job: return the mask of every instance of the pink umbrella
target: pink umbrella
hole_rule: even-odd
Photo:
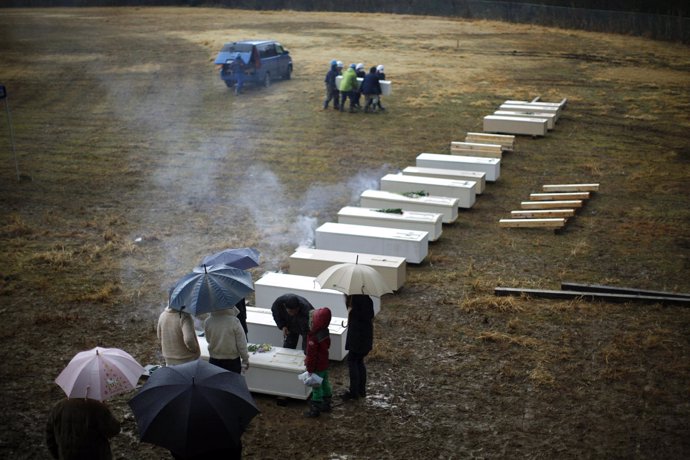
[[[120,349],[96,347],[90,350],[77,353],[55,381],[65,392],[68,397],[86,398],[103,401],[119,394],[133,389],[144,371],[143,367],[128,353]]]

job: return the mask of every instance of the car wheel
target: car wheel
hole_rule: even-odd
[[[231,88],[235,85],[234,84],[232,81],[226,80],[225,80],[225,83],[227,87]]]
[[[264,87],[268,88],[269,87],[271,86],[271,78],[269,73],[267,72],[264,77]]]
[[[284,79],[288,80],[292,79],[291,78],[292,67],[290,65],[287,69],[286,73],[284,77]]]

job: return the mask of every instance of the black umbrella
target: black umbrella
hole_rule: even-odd
[[[129,402],[136,419],[141,440],[166,448],[177,455],[190,456],[221,449],[228,449],[239,444],[242,434],[254,416],[260,413],[242,375],[222,369],[201,359],[184,364],[157,369],[139,391]]]

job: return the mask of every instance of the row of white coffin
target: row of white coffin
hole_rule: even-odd
[[[440,238],[443,223],[452,223],[458,218],[458,208],[470,208],[475,204],[477,194],[483,192],[486,180],[495,181],[500,175],[500,159],[442,154],[423,153],[417,156],[417,166],[406,168],[402,174],[388,174],[380,180],[380,190],[365,190],[360,196],[360,207],[343,207],[338,214],[338,223],[325,223],[315,230],[315,248],[326,250],[341,250],[385,256],[402,257],[409,263],[421,263],[428,253],[428,242]],[[428,196],[415,196],[414,193],[423,190]],[[405,210],[398,213],[385,210]]]
[[[555,124],[566,104],[567,99],[563,99],[561,102],[555,103],[531,101],[532,102],[522,101],[507,100],[491,115],[485,116],[483,122],[483,128],[484,132],[530,135],[535,136],[542,136],[546,135],[547,131],[553,129]]]

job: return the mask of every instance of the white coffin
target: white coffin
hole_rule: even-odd
[[[330,266],[342,263],[356,263],[372,267],[380,273],[391,289],[395,291],[404,285],[406,278],[406,263],[404,258],[399,257],[362,253],[357,253],[325,250],[305,247],[298,247],[290,257],[289,261],[290,273],[299,275],[316,277]]]
[[[387,80],[379,80],[380,88],[381,86],[382,96],[387,96],[391,95],[392,90],[391,85],[391,81]],[[336,77],[336,87],[338,88],[340,87],[340,83],[343,77],[340,75]],[[358,77],[357,80],[360,86],[363,81],[363,77]]]
[[[300,348],[295,350],[279,347],[273,347],[270,351],[262,353],[249,353],[249,369],[243,374],[250,392],[267,394],[305,400],[311,395],[311,388],[302,383],[297,376],[307,370],[304,364],[305,355]],[[204,336],[199,336],[198,340],[201,351],[201,359],[209,360],[208,344]]]
[[[520,111],[537,112],[535,111],[543,112],[551,114],[555,116],[555,121],[558,121],[561,111],[561,109],[557,107],[542,106],[538,106],[530,104],[508,104],[504,103],[497,109],[504,111]]]
[[[388,174],[380,179],[380,190],[398,193],[405,193],[414,192],[422,190],[433,196],[444,196],[457,198],[459,207],[464,208],[470,208],[476,203],[475,184],[468,181],[464,181],[418,176],[410,176],[399,174]]]
[[[467,170],[483,172],[486,174],[486,181],[493,182],[497,180],[500,176],[500,170],[501,160],[496,158],[477,157],[456,155],[428,153],[421,153],[416,158],[416,166],[421,167],[458,170]]]
[[[281,295],[290,293],[302,296],[315,308],[329,307],[333,316],[343,318],[347,317],[347,309],[345,303],[345,295],[338,291],[330,289],[320,289],[314,277],[272,272],[266,272],[259,280],[254,283],[255,291],[255,307],[270,309],[274,301]],[[381,302],[379,298],[372,297],[375,315],[380,311]]]
[[[500,116],[513,117],[540,118],[547,119],[547,129],[552,130],[555,125],[556,118],[555,114],[536,111],[531,112],[527,111],[515,111],[499,110],[494,112],[494,115]]]
[[[486,132],[491,132],[528,135],[537,136],[544,136],[547,132],[547,120],[542,118],[511,117],[495,115],[489,115],[484,117],[483,124],[483,130]]]
[[[432,168],[426,168],[413,166],[409,166],[402,170],[402,175],[417,176],[432,177],[455,180],[464,180],[476,183],[475,184],[475,194],[478,195],[484,192],[486,183],[486,173],[475,171],[468,171]]]
[[[407,263],[420,264],[428,254],[428,232],[378,227],[344,224],[327,222],[315,230],[315,245],[316,249],[343,250],[353,252],[362,252],[404,257]]]
[[[360,206],[371,208],[398,208],[413,211],[439,213],[443,215],[442,220],[443,223],[452,223],[458,218],[458,199],[450,197],[435,196],[409,197],[395,193],[377,190],[366,190],[360,194]]]
[[[442,215],[438,213],[429,213],[403,210],[401,214],[376,211],[376,208],[367,208],[347,206],[342,208],[338,213],[338,222],[348,224],[357,225],[374,226],[422,231],[426,231],[429,235],[429,241],[435,241],[440,237],[442,232]]]
[[[279,347],[283,345],[283,333],[277,327],[270,310],[268,309],[252,307],[247,307],[247,315],[248,337],[251,342],[259,344],[266,343]],[[347,332],[347,318],[337,317],[333,316],[329,326],[329,330],[331,341],[331,345],[329,351],[329,360],[341,361],[346,357],[348,352],[345,349],[345,343]],[[300,338],[297,345],[298,350],[302,348],[302,339]]]

